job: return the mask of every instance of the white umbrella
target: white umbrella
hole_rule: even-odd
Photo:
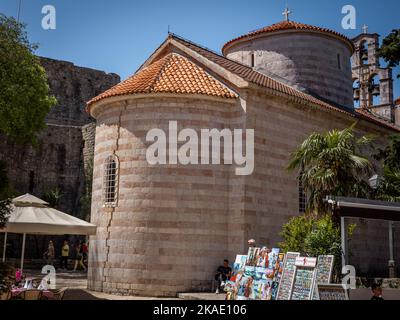
[[[11,207],[12,207],[11,214],[4,229],[0,229],[0,233],[5,233],[5,237],[3,255],[3,263],[5,260],[5,256],[7,233],[14,233],[23,234],[23,238],[21,262],[21,270],[23,269],[23,265],[25,246],[26,234],[49,235],[62,235],[66,234],[73,235],[91,235],[96,234],[96,226],[87,222],[52,208],[49,208],[46,202],[29,194],[13,199]]]

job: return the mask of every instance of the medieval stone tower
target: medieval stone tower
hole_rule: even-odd
[[[395,122],[395,114],[393,96],[393,85],[392,72],[391,68],[382,68],[377,54],[379,47],[379,35],[375,33],[368,33],[365,25],[362,34],[353,39],[355,47],[355,52],[351,58],[354,96],[355,105],[368,110],[392,122]]]

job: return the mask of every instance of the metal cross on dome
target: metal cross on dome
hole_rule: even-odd
[[[368,32],[368,27],[365,23],[362,28],[364,34],[367,34]]]
[[[285,20],[288,21],[289,21],[289,15],[293,12],[287,7],[286,7],[284,12],[281,14],[285,16]]]

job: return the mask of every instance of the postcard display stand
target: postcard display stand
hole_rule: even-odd
[[[332,273],[334,261],[334,256],[332,255],[320,255],[322,256],[318,256],[317,267],[317,271],[316,282],[317,286],[314,288],[313,299],[314,300],[320,300],[318,287],[320,285],[326,284],[330,284],[331,282]]]
[[[293,286],[291,292],[291,300],[311,300],[313,296],[313,293],[316,280],[317,269],[316,268],[317,262],[317,258],[301,257],[297,257],[295,264],[295,274]]]
[[[319,300],[349,300],[347,290],[344,289],[342,285],[338,284],[318,284],[317,288],[317,292]]]
[[[280,280],[282,275],[284,256],[277,247],[269,251],[266,247],[262,248],[249,247],[248,256],[238,255],[234,265],[232,278],[226,283],[225,290],[227,293],[227,300],[275,300],[276,298]]]
[[[297,257],[299,257],[301,253],[293,252],[288,252],[285,257],[283,271],[277,295],[277,300],[289,300],[291,295],[291,292],[295,275],[296,269],[295,265]]]

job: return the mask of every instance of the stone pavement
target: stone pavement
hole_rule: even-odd
[[[121,296],[91,291],[87,289],[87,274],[83,272],[76,272],[60,270],[57,270],[56,279],[56,289],[64,288],[68,288],[64,296],[64,300],[224,300],[225,296],[223,294],[217,295],[213,293],[180,294],[178,298],[159,298],[139,296]],[[44,275],[40,273],[40,270],[25,270],[25,274],[29,277],[35,277],[42,278]]]

